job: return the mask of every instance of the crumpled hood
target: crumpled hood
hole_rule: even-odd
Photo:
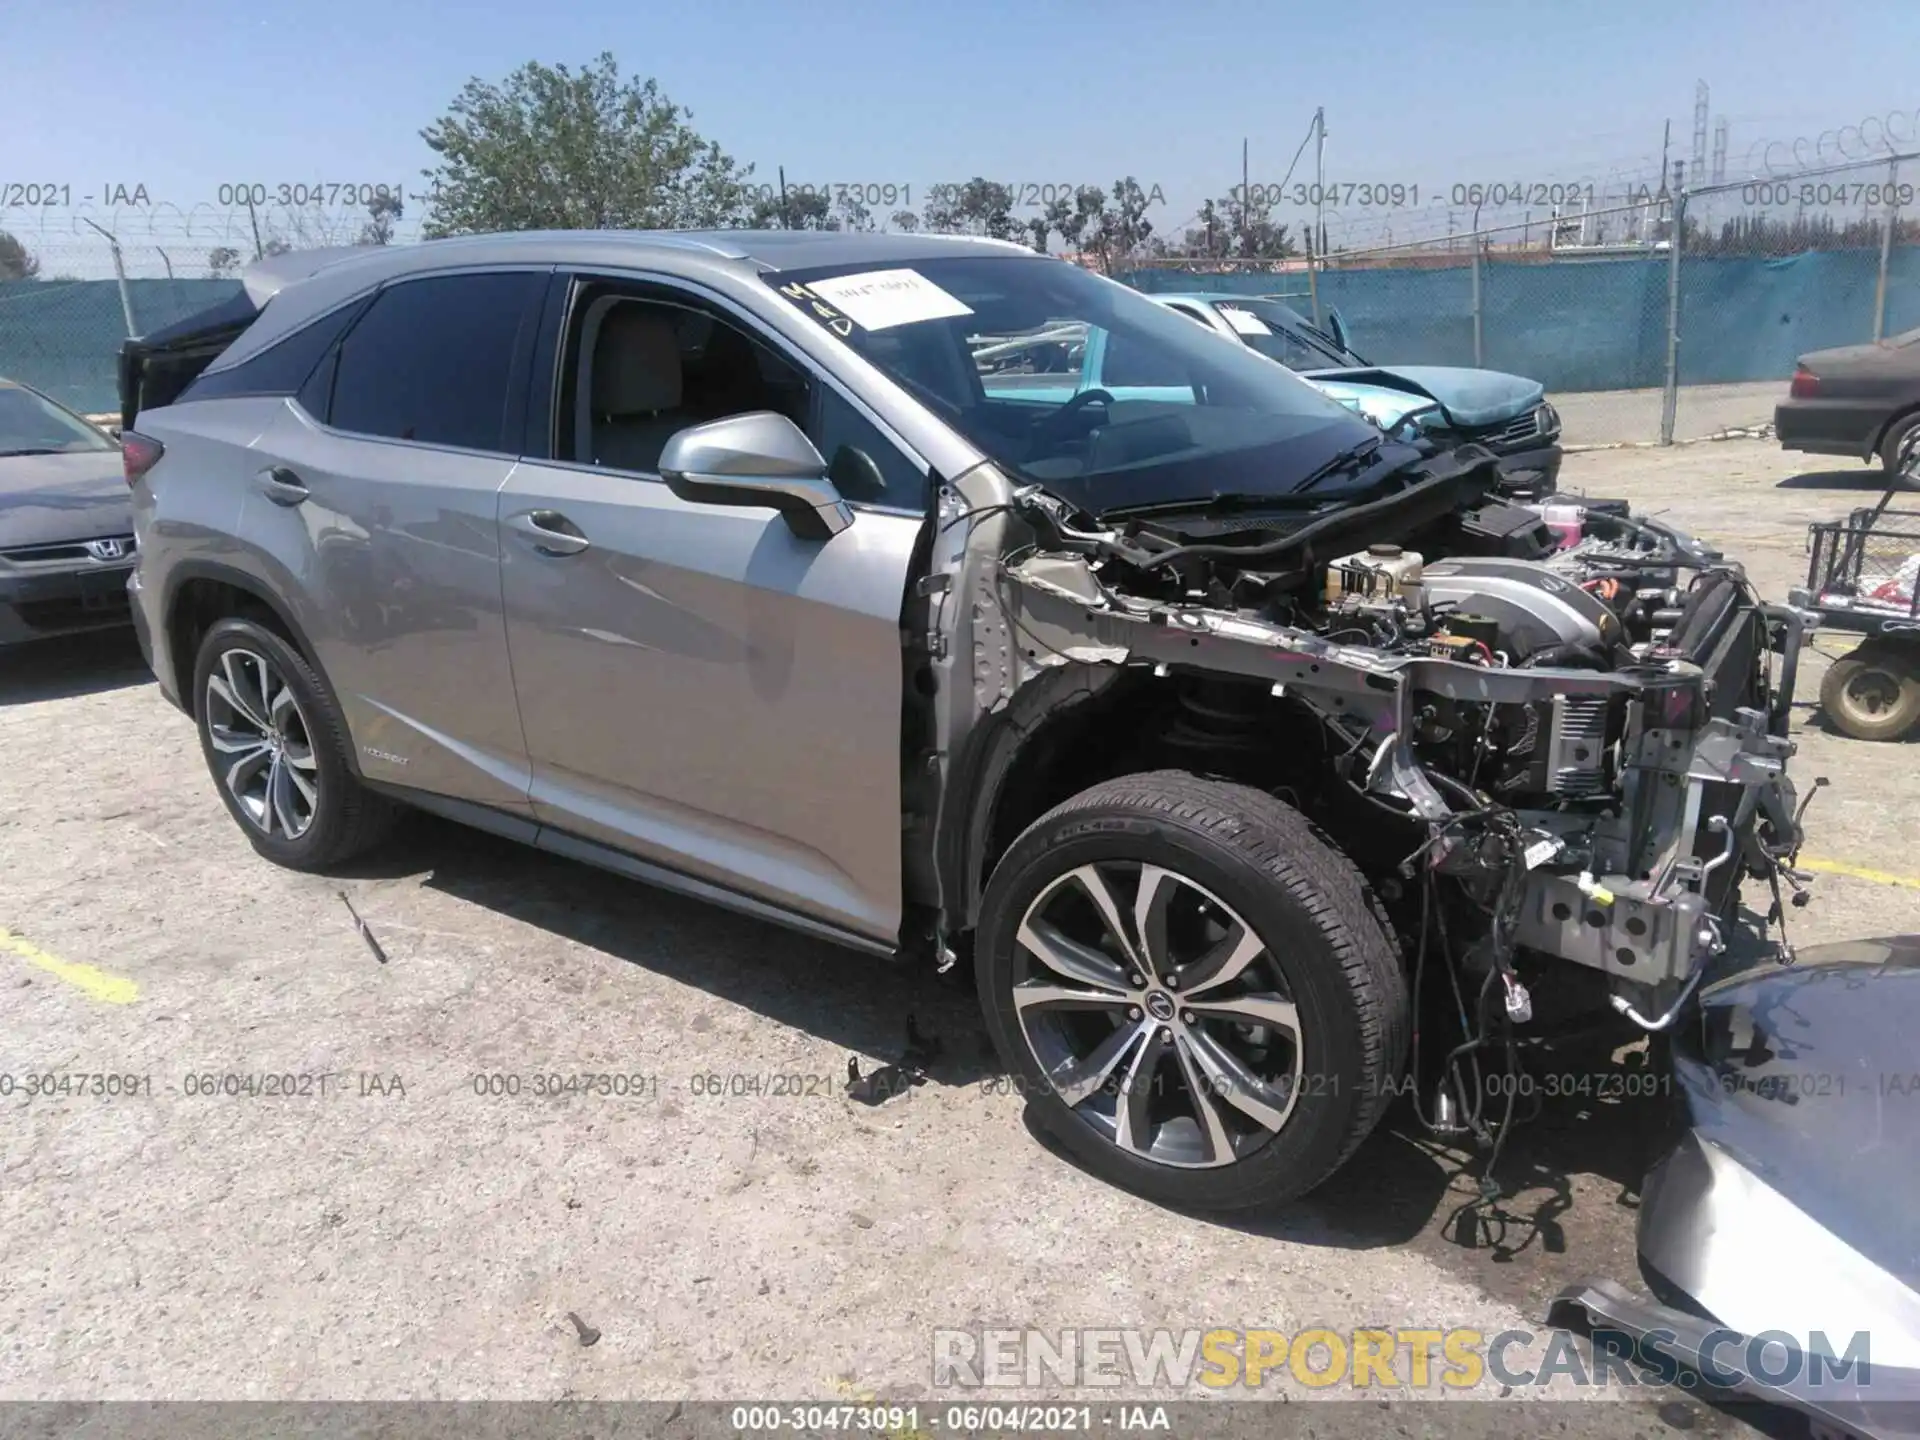
[[[56,543],[132,533],[131,503],[120,452],[115,450],[65,454],[0,457],[0,548]]]
[[[1398,366],[1305,371],[1303,375],[1330,395],[1380,423],[1392,425],[1416,409],[1438,402],[1452,426],[1472,429],[1512,420],[1534,409],[1545,397],[1544,385],[1524,377],[1488,370],[1453,367]]]

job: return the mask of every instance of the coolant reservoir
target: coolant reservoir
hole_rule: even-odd
[[[1554,503],[1536,507],[1556,539],[1558,548],[1564,550],[1578,544],[1582,537],[1584,527],[1585,509],[1578,505]]]
[[[1374,599],[1413,596],[1418,590],[1423,564],[1422,556],[1392,544],[1376,544],[1363,551],[1339,558],[1330,563],[1327,582],[1327,598],[1330,603],[1349,593]]]

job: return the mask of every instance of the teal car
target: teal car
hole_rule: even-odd
[[[1507,490],[1517,496],[1536,497],[1555,492],[1562,459],[1560,418],[1538,382],[1501,372],[1456,367],[1372,366],[1349,349],[1337,317],[1330,332],[1317,328],[1285,304],[1270,298],[1196,294],[1147,297],[1281,364],[1388,433],[1442,450],[1473,441],[1497,455]],[[988,393],[997,398],[1061,404],[1081,393],[1101,389],[1120,399],[1194,403],[1193,389],[1174,375],[1155,372],[1166,362],[1130,352],[1100,327],[1075,323],[1015,337],[977,336],[974,353]]]
[[[1508,490],[1533,497],[1555,492],[1562,458],[1560,419],[1539,382],[1502,372],[1456,367],[1373,365],[1352,351],[1337,316],[1324,331],[1278,299],[1213,293],[1155,294],[1148,298],[1280,363],[1389,432],[1411,433],[1443,449],[1473,441],[1497,454]]]

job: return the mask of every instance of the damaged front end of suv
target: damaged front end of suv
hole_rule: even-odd
[[[1377,488],[1322,502],[1173,505],[1096,518],[1040,488],[973,476],[943,497],[944,562],[922,586],[945,715],[935,753],[951,761],[941,869],[951,930],[974,929],[982,873],[1051,802],[1117,773],[1172,772],[1216,779],[1279,798],[1359,869],[1395,939],[1416,1015],[1422,973],[1432,973],[1456,1032],[1437,1068],[1413,1057],[1416,1110],[1431,1129],[1494,1141],[1499,1126],[1479,1120],[1485,1068],[1512,1064],[1515,1027],[1608,1007],[1649,1032],[1671,1027],[1729,941],[1743,876],[1765,881],[1784,922],[1783,884],[1797,901],[1805,878],[1791,869],[1801,838],[1786,732],[1804,620],[1794,609],[1761,603],[1739,565],[1686,534],[1606,500],[1527,507],[1499,499],[1493,456],[1468,446]],[[1259,1117],[1247,1094],[1292,1097],[1314,1082],[1308,1065],[1281,1079],[1224,1062],[1212,1069],[1184,1031],[1169,1042],[1195,1050],[1194,1086]],[[1120,1148],[1157,1132],[1152,1116],[1129,1117],[1123,1092],[1101,1133]],[[1040,1054],[1047,1083],[1077,1083],[1099,1051]],[[1133,933],[1148,950],[1144,879]],[[1393,1061],[1363,1084],[1403,1085]],[[1028,916],[1020,946],[1051,937]],[[956,655],[938,637],[956,630],[968,637]]]

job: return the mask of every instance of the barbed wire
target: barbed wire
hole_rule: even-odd
[[[1657,156],[1619,156],[1607,162],[1604,175],[1544,182],[1460,182],[1432,202],[1359,212],[1327,207],[1322,218],[1330,259],[1452,245],[1474,235],[1539,233],[1548,248],[1572,232],[1581,245],[1654,243],[1675,180],[1689,195],[1690,214],[1700,224],[1722,224],[1735,215],[1784,219],[1878,219],[1888,207],[1920,214],[1920,165],[1896,183],[1882,183],[1871,174],[1876,165],[1889,165],[1887,182],[1895,182],[1899,156],[1920,151],[1920,112],[1895,111],[1807,139],[1759,142],[1749,152],[1749,174],[1715,184],[1663,172]],[[357,244],[371,219],[367,210],[337,207],[182,205],[163,200],[149,205],[79,206],[0,209],[0,227],[40,261],[40,278],[100,279],[115,275],[113,245],[129,278],[230,276],[265,249]],[[1191,241],[1205,230],[1206,209],[1198,207],[1175,224],[1148,213],[1165,258],[1217,260]],[[1303,248],[1311,229],[1311,209],[1255,205],[1254,217],[1283,221]],[[392,244],[422,239],[425,216],[413,210],[388,222]],[[1824,156],[1820,163],[1782,168],[1782,158]],[[1863,172],[1861,179],[1825,186],[1810,182]],[[1902,151],[1890,142],[1909,133],[1917,138]],[[1347,196],[1360,187],[1330,187]]]
[[[1859,122],[1787,141],[1755,141],[1745,157],[1751,174],[1778,178],[1796,171],[1816,169],[1841,163],[1887,159],[1898,153],[1920,149],[1920,106],[1913,111],[1889,110],[1883,114],[1865,116]]]

